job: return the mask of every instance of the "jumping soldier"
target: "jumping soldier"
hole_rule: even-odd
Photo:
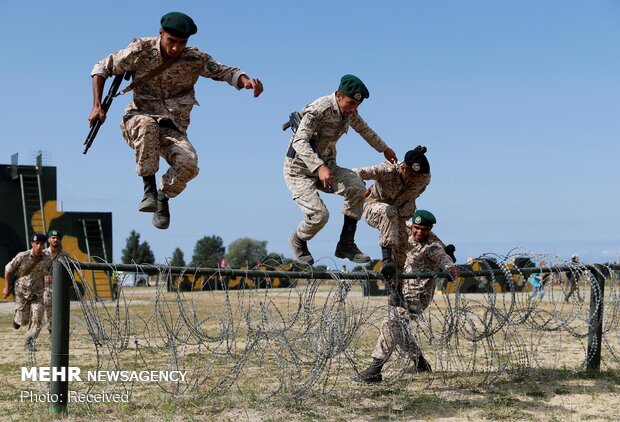
[[[263,92],[263,86],[260,80],[250,78],[241,70],[218,63],[208,54],[194,47],[187,47],[188,38],[197,32],[197,27],[191,17],[179,12],[171,12],[161,17],[161,28],[157,37],[135,39],[127,48],[110,55],[98,62],[91,71],[94,101],[89,121],[92,127],[98,119],[101,123],[106,119],[101,100],[106,78],[128,72],[133,76],[133,100],[126,109],[121,124],[122,135],[135,153],[137,175],[143,177],[144,195],[138,209],[143,212],[154,212],[152,223],[159,229],[168,229],[170,222],[170,216],[168,200],[180,194],[190,180],[197,176],[199,171],[196,151],[187,136],[191,110],[196,103],[194,86],[200,76],[226,82],[237,89],[252,89],[256,98]],[[162,176],[159,192],[157,188],[155,176],[159,168],[160,155],[168,162],[171,168]]]
[[[351,127],[370,145],[391,162],[397,162],[396,154],[368,125],[358,113],[358,108],[369,95],[368,89],[358,77],[351,75],[344,75],[336,92],[330,95],[321,97],[307,105],[301,112],[302,117],[299,127],[293,135],[284,164],[284,178],[293,198],[304,214],[304,218],[289,239],[289,244],[296,260],[311,265],[315,262],[306,244],[327,224],[329,216],[328,210],[318,194],[317,190],[326,193],[334,193],[344,197],[344,222],[340,238],[335,251],[335,257],[345,258],[357,263],[369,262],[370,257],[359,250],[354,241],[357,224],[362,215],[365,189],[363,181],[352,170],[337,166],[336,160],[336,144],[342,135]]]

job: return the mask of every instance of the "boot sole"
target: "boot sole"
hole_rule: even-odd
[[[339,253],[335,253],[336,258],[347,259],[355,263],[366,263],[371,261],[371,259],[370,257],[353,259],[349,257]]]
[[[152,204],[147,204],[143,205],[141,203],[138,209],[141,212],[145,212],[152,213],[157,211],[157,204],[156,202]]]
[[[362,383],[369,385],[376,385],[382,383],[382,377],[370,379],[366,379],[362,377],[359,374],[353,378],[353,380]]]
[[[154,218],[153,217],[152,223],[156,228],[164,230],[169,228],[170,223],[169,221],[166,223],[161,223]]]

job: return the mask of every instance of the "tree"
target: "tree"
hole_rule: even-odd
[[[155,260],[154,255],[147,241],[140,243],[140,234],[133,229],[127,239],[126,247],[122,251],[122,256],[121,261],[125,264],[154,264]]]
[[[192,259],[194,265],[199,266],[203,266],[211,268],[217,268],[225,254],[225,249],[221,237],[214,235],[208,237],[206,236],[196,242]]]
[[[241,238],[231,243],[228,248],[228,252],[226,255],[226,259],[230,267],[234,268],[238,268],[243,266],[254,267],[258,261],[264,258],[267,254],[267,241],[259,241],[245,237],[246,238]]]
[[[184,259],[184,255],[181,249],[177,247],[173,252],[171,261],[170,265],[172,266],[185,267],[186,264]]]

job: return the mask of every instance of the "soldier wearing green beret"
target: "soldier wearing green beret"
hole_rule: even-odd
[[[127,72],[131,74],[134,82],[141,81],[133,90],[133,100],[126,109],[121,124],[121,131],[128,144],[135,152],[137,175],[143,178],[144,194],[138,207],[139,211],[153,213],[152,221],[155,227],[165,229],[170,225],[169,198],[177,197],[185,188],[187,183],[199,173],[197,153],[186,135],[193,106],[197,104],[194,87],[199,77],[226,82],[237,89],[252,89],[256,98],[263,92],[263,85],[259,79],[251,78],[240,69],[219,63],[208,54],[196,48],[187,46],[189,37],[197,33],[197,27],[191,17],[179,12],[172,12],[162,16],[159,37],[137,38],[127,48],[111,54],[97,63],[91,71],[94,100],[89,119],[91,127],[98,120],[102,122],[106,119],[102,106],[102,94],[106,78]],[[159,169],[160,156],[168,162],[170,167],[162,177],[159,191],[156,182],[156,174]]]
[[[49,282],[51,263],[51,259],[44,252],[46,237],[44,233],[35,233],[31,238],[31,249],[17,254],[5,267],[5,285],[3,291],[3,295],[5,299],[11,294],[10,281],[14,279],[14,287],[15,309],[13,319],[13,326],[16,330],[23,326],[27,329],[25,346],[28,351],[34,351],[34,343],[39,334],[43,321],[44,310],[43,301],[44,284]]]
[[[288,152],[284,162],[284,178],[293,198],[304,214],[304,218],[289,239],[289,244],[296,260],[311,265],[315,262],[306,244],[327,224],[329,212],[317,192],[334,193],[344,197],[344,222],[340,238],[335,251],[335,257],[345,258],[357,263],[369,262],[370,257],[359,250],[354,241],[355,230],[362,214],[365,188],[359,176],[349,169],[338,166],[336,159],[336,143],[351,127],[371,146],[392,162],[397,162],[396,154],[368,125],[357,112],[362,102],[369,97],[369,92],[364,83],[355,75],[344,75],[336,92],[313,101],[301,111],[301,121],[291,140]]]
[[[431,367],[422,354],[410,330],[409,323],[414,320],[429,306],[434,294],[436,277],[425,279],[410,279],[393,281],[390,286],[391,291],[388,301],[389,308],[388,313],[381,326],[379,336],[372,354],[373,361],[368,368],[357,375],[357,380],[369,383],[378,383],[382,381],[382,368],[397,346],[408,356],[411,365],[408,369],[417,372],[431,371]],[[450,256],[445,252],[443,244],[431,235],[431,230],[436,222],[435,216],[427,210],[416,210],[413,215],[410,240],[410,249],[407,255],[405,266],[405,272],[426,272],[447,271],[455,280],[459,274],[459,269],[454,263]]]
[[[50,333],[52,329],[52,297],[53,275],[52,266],[54,261],[62,257],[69,258],[69,254],[62,250],[62,238],[63,236],[61,232],[57,230],[49,230],[47,234],[47,241],[49,246],[43,252],[50,258],[49,262],[50,266],[50,278],[45,281],[43,300],[45,315],[47,319],[47,328]]]

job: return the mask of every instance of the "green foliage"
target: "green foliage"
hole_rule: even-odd
[[[181,249],[177,247],[173,252],[172,254],[172,258],[170,264],[172,266],[184,267],[186,264],[184,259],[184,255]]]
[[[121,261],[125,264],[155,264],[155,258],[149,244],[145,241],[141,243],[140,240],[140,234],[133,229],[127,239],[126,247],[122,251],[122,256]]]
[[[222,238],[213,234],[212,236],[206,236],[196,242],[192,259],[194,265],[211,268],[217,268],[225,254],[225,249]]]
[[[267,241],[259,241],[245,237],[246,238],[241,238],[231,243],[228,248],[228,252],[226,255],[226,259],[230,267],[234,268],[238,268],[243,266],[247,266],[251,268],[255,266],[259,260],[262,260],[267,254]]]

